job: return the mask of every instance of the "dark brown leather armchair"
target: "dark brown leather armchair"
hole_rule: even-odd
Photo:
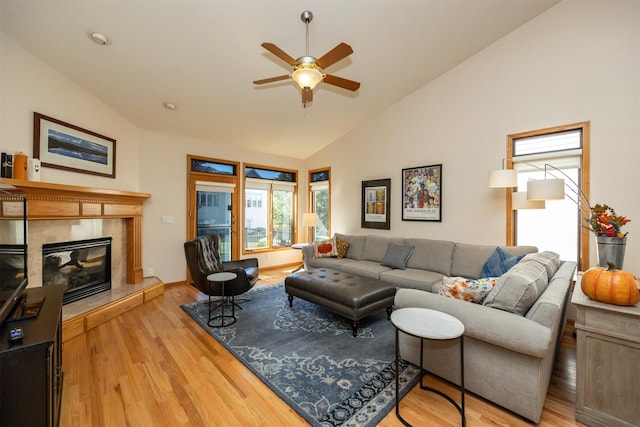
[[[192,279],[192,284],[202,292],[210,296],[216,296],[233,297],[246,292],[252,288],[258,279],[259,271],[257,258],[253,258],[230,261],[221,261],[219,253],[220,236],[215,234],[198,237],[184,243],[184,248],[186,260]],[[231,272],[236,274],[238,278],[224,283],[224,296],[222,292],[223,287],[220,282],[209,282],[206,276],[218,272]]]

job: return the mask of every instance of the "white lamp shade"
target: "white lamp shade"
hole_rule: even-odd
[[[560,200],[564,199],[564,179],[545,179],[541,180],[529,180],[527,183],[527,200]]]
[[[318,223],[318,217],[316,213],[304,213],[302,223],[303,221],[303,226],[311,227],[315,227]]]
[[[528,200],[527,196],[527,192],[521,191],[523,192],[512,192],[512,210],[529,209],[545,209],[545,200]]]
[[[518,177],[516,169],[501,169],[499,170],[494,170],[489,172],[488,183],[489,188],[501,188],[516,187]]]
[[[303,89],[307,87],[313,90],[317,84],[323,80],[324,76],[317,68],[313,67],[300,66],[299,68],[295,69],[291,75],[292,79],[298,84],[301,89]]]

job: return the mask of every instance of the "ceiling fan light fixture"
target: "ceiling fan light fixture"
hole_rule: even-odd
[[[306,11],[301,14],[301,19],[306,26],[306,54],[296,59],[295,59],[274,44],[269,42],[262,43],[261,46],[274,55],[288,64],[293,67],[291,74],[278,76],[265,79],[254,80],[253,84],[258,85],[281,81],[287,79],[291,79],[298,85],[302,92],[302,102],[304,106],[313,101],[313,89],[322,81],[330,85],[353,91],[357,91],[360,87],[360,83],[329,74],[325,74],[323,70],[352,54],[354,50],[347,44],[342,42],[319,58],[317,59],[309,54],[309,24],[313,17],[312,12]]]
[[[301,89],[308,88],[312,90],[316,87],[317,84],[323,80],[325,76],[315,64],[305,64],[303,63],[296,67],[292,73],[291,77],[298,85]]]

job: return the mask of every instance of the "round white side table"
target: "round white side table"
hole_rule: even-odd
[[[437,394],[445,398],[460,412],[462,419],[462,426],[466,426],[465,407],[464,368],[464,351],[463,347],[464,337],[464,326],[461,321],[448,314],[431,309],[421,308],[404,308],[394,311],[391,315],[391,321],[395,328],[396,352],[395,364],[396,372],[396,416],[405,426],[412,426],[400,414],[399,381],[399,333],[402,332],[420,339],[420,388]],[[449,396],[439,390],[423,385],[423,379],[427,372],[423,368],[423,358],[424,348],[423,344],[425,339],[432,340],[450,340],[459,339],[460,345],[460,377],[461,403],[459,404]]]
[[[212,314],[217,306],[212,309],[211,302],[212,295],[209,295],[208,317],[209,317],[207,324],[212,327],[223,327],[232,325],[236,322],[235,313],[235,304],[233,300],[234,299],[232,295],[228,296],[225,293],[225,283],[237,279],[237,273],[227,272],[219,272],[217,273],[213,273],[207,276],[207,280],[210,282],[216,282],[221,284],[222,294],[222,299],[219,304],[220,310],[220,315],[212,316]],[[231,303],[231,315],[225,315],[225,304],[229,302]],[[213,322],[218,319],[220,319],[219,324],[214,324]],[[229,319],[231,320],[225,323],[225,319]]]

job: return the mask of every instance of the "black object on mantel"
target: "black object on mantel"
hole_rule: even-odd
[[[59,426],[59,420],[63,381],[61,345],[62,331],[61,311],[64,285],[51,285],[43,287],[28,288],[25,292],[28,306],[30,301],[43,301],[38,312],[21,320],[4,322],[0,328],[0,425],[23,426],[27,425],[50,426]],[[11,330],[20,328],[23,333],[23,338],[16,342],[10,342]],[[23,310],[19,305],[15,311]]]

